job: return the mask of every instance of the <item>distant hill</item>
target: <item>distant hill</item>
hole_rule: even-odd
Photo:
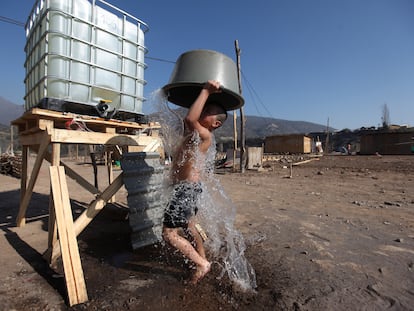
[[[246,125],[245,129],[246,133],[246,138],[254,139],[255,138],[263,138],[274,135],[291,134],[307,134],[313,132],[322,132],[326,131],[326,126],[304,121],[292,121],[280,119],[252,116],[246,116]],[[229,115],[228,119],[221,128],[217,130],[216,135],[218,137],[233,137],[233,115]],[[240,118],[238,117],[236,122],[239,128],[240,126]],[[335,129],[330,128],[330,132]]]
[[[305,134],[317,132],[325,132],[327,126],[304,121],[292,121],[280,119],[252,116],[246,116],[246,125],[245,129],[246,133],[246,139],[263,139],[267,136],[289,134]],[[215,133],[216,138],[220,141],[224,141],[233,139],[233,114],[229,113],[227,121]],[[163,112],[161,116],[157,113],[152,114],[150,117],[151,120],[157,121],[160,119],[164,119],[163,115],[168,114],[173,114],[170,112]],[[183,118],[187,110],[183,108],[178,108],[174,110],[175,114],[179,115]],[[238,127],[238,131],[240,134],[240,117],[238,117],[236,121]],[[335,131],[335,128],[330,128],[330,132]]]
[[[246,139],[262,141],[266,136],[286,134],[306,134],[314,132],[322,132],[326,131],[326,126],[304,121],[294,121],[254,116],[246,116]],[[1,97],[0,98],[0,132],[9,132],[8,129],[11,121],[16,119],[22,115],[24,111],[24,107],[13,103]],[[233,115],[230,113],[227,120],[221,128],[217,130],[215,134],[218,141],[225,142],[233,139]],[[187,109],[179,108],[173,111],[179,115],[184,116]],[[156,113],[149,116],[150,119],[157,120],[158,114]],[[237,120],[237,124],[240,134],[240,119],[238,116]],[[330,127],[331,133],[334,129]],[[171,114],[171,112],[166,113]]]
[[[24,110],[24,106],[15,104],[12,102],[0,96],[0,124],[8,127],[10,126],[10,122],[18,118],[23,114]]]

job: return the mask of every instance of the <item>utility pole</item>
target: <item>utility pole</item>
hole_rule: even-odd
[[[11,125],[10,130],[11,139],[9,140],[11,141],[10,144],[11,152],[10,150],[11,156],[14,156],[14,139],[13,135],[14,137],[13,125]]]
[[[246,161],[245,156],[245,125],[246,121],[244,113],[244,110],[243,105],[240,109],[241,128],[240,135],[241,144],[240,153],[240,172],[243,173],[245,172]],[[238,40],[235,40],[235,48],[237,60],[237,72],[238,78],[239,94],[242,95],[241,78],[240,54],[240,50],[238,42]]]
[[[327,120],[327,125],[326,132],[327,132],[325,144],[325,148],[327,153],[329,154],[329,116]]]
[[[237,171],[236,170],[236,160],[238,144],[237,127],[237,111],[235,110],[233,114],[233,135],[234,139],[233,150],[233,172]]]

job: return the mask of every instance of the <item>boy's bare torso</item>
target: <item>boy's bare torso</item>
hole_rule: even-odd
[[[198,135],[194,132],[185,136],[181,144],[178,148],[173,159],[172,174],[172,179],[175,184],[182,181],[195,182],[199,182],[202,168],[199,166],[204,162],[205,156],[205,152],[203,147],[203,143]]]

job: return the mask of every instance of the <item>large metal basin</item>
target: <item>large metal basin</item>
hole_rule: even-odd
[[[183,107],[190,107],[197,97],[206,81],[211,80],[215,80],[219,81],[222,87],[222,92],[210,95],[209,101],[216,101],[227,110],[233,110],[239,108],[244,105],[244,100],[239,91],[237,72],[237,67],[233,60],[224,54],[210,50],[193,50],[181,54],[177,60],[168,84],[163,87],[165,94],[170,102]]]

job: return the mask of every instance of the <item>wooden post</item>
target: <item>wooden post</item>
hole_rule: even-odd
[[[89,145],[90,151],[90,157],[92,164],[94,176],[94,184],[95,188],[99,189],[98,182],[98,170],[97,166],[96,157],[95,146],[91,145]]]
[[[107,170],[108,176],[108,181],[110,185],[112,183],[114,178],[113,173],[112,157],[113,151],[109,150],[105,151],[105,157]],[[116,203],[116,199],[115,194],[112,197],[108,202],[112,203]]]
[[[329,154],[329,117],[327,120],[327,128],[326,133],[327,131],[325,145],[326,153]]]
[[[13,124],[10,128],[10,136],[11,134],[10,140],[11,138],[10,146],[11,150],[10,151],[11,155],[14,156],[14,139],[13,135],[14,137]]]
[[[234,147],[233,154],[233,172],[237,171],[236,170],[236,160],[238,144],[237,129],[237,116],[236,109],[233,114],[233,132],[234,140],[233,149]]]
[[[51,166],[50,171],[51,183],[53,199],[60,244],[66,284],[70,306],[81,303],[86,302],[88,299],[81,261],[76,237],[73,224],[73,221],[64,169],[62,166]]]
[[[21,178],[21,183],[20,198],[20,202],[22,202],[26,192],[27,184],[28,167],[29,153],[29,147],[24,145],[22,147],[22,159]]]
[[[49,208],[49,219],[48,230],[49,234],[48,241],[48,247],[53,246],[57,239],[56,217],[55,212],[52,191],[52,186],[50,187]],[[51,165],[54,166],[59,166],[60,160],[60,144],[58,143],[53,143],[52,146],[52,158]],[[50,264],[50,258],[48,258]]]
[[[49,265],[54,265],[56,261],[52,261],[54,249],[53,248],[57,240],[57,228],[56,224],[55,205],[53,198],[52,185],[50,185],[49,209],[48,230],[48,248],[49,252],[45,252],[44,258],[48,261]],[[52,146],[51,165],[55,167],[59,166],[60,160],[61,145],[58,143],[53,143]]]
[[[240,138],[241,142],[240,153],[240,172],[243,173],[245,172],[246,163],[245,150],[245,125],[246,121],[244,113],[244,110],[243,105],[240,109],[240,118],[241,122],[240,131],[241,136]],[[238,40],[235,40],[235,47],[237,59],[237,70],[238,82],[240,96],[242,93],[241,81],[240,56],[240,50],[238,42]]]
[[[25,192],[22,201],[21,201],[19,210],[16,221],[18,227],[25,226],[25,216],[26,212],[38,175],[45,155],[50,141],[50,136],[45,132],[41,143],[39,149],[35,163],[33,167],[28,186],[27,187],[24,192]]]

